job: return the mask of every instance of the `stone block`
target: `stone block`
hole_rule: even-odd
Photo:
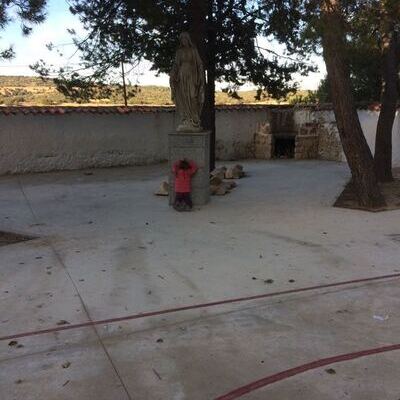
[[[159,189],[155,192],[155,195],[160,196],[168,196],[169,194],[169,183],[165,181],[163,181],[160,185]]]
[[[301,136],[316,135],[318,135],[318,130],[319,124],[314,122],[309,122],[311,123],[305,123],[300,126],[298,134]]]
[[[226,167],[215,168],[211,173],[211,176],[214,177],[218,178],[222,180],[224,179],[225,175],[225,173],[227,169]]]
[[[210,181],[210,185],[212,186],[216,186],[220,185],[223,181],[223,178],[219,177],[221,176],[215,175],[213,176],[211,176]]]
[[[336,125],[332,124],[326,124],[320,126],[318,131],[319,135],[319,159],[325,160],[340,161],[344,161],[345,159],[343,152],[343,150],[337,130]]]
[[[239,179],[245,176],[243,169],[243,166],[239,165],[236,165],[227,169],[225,173],[225,179]]]
[[[182,132],[169,134],[169,168],[170,172],[169,179],[169,201],[172,205],[175,197],[174,186],[174,181],[175,177],[172,171],[172,166],[175,161],[186,158],[195,162],[198,167],[198,172],[192,177],[192,199],[195,206],[207,204],[210,198],[209,168],[210,162],[210,132],[186,133]]]
[[[310,134],[308,135],[297,135],[295,141],[296,141],[295,146],[295,159],[299,160],[304,159],[318,159],[318,154],[319,138],[318,134]]]
[[[257,130],[254,136],[254,157],[257,159],[272,159],[272,142],[271,125],[269,122],[265,122],[258,125]]]

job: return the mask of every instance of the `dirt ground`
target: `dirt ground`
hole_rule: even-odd
[[[366,211],[377,212],[393,210],[397,210],[400,209],[400,169],[398,168],[393,170],[393,175],[394,179],[392,182],[382,183],[380,185],[382,192],[386,202],[386,206],[378,209],[366,209]],[[350,183],[346,185],[344,190],[338,198],[335,204],[336,207],[346,208],[353,209],[363,209],[359,205],[353,188]]]

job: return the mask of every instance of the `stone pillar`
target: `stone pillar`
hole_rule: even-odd
[[[297,160],[314,159],[318,159],[318,145],[319,139],[317,135],[297,135],[295,139],[295,159]]]
[[[174,187],[174,175],[172,172],[172,166],[175,161],[185,158],[192,160],[196,163],[199,169],[192,179],[192,198],[194,206],[204,205],[208,203],[210,199],[210,174],[209,170],[210,166],[210,132],[187,133],[183,132],[169,134],[169,191],[169,204],[173,204],[175,196]]]
[[[271,131],[271,125],[267,122],[259,125],[257,131],[254,136],[254,155],[256,159],[268,160],[272,158],[273,152],[273,143]]]
[[[306,123],[301,126],[299,130],[299,134],[295,138],[295,160],[314,159],[318,159],[319,145],[319,136],[317,130],[318,125],[311,123]]]

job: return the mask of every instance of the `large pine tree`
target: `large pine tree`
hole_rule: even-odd
[[[250,82],[258,87],[260,96],[266,93],[271,97],[280,98],[297,87],[291,76],[297,72],[305,73],[312,69],[304,54],[293,60],[278,57],[272,48],[261,49],[257,39],[263,32],[264,23],[258,2],[250,0],[99,0],[70,0],[71,12],[79,16],[87,33],[87,38],[74,38],[81,55],[84,68],[91,73],[83,76],[75,71],[61,70],[57,81],[64,94],[79,95],[79,89],[83,87],[87,89],[104,81],[110,69],[118,67],[122,60],[126,63],[133,64],[145,59],[150,61],[157,72],[169,73],[172,65],[179,34],[183,31],[189,31],[197,45],[207,71],[206,101],[202,118],[203,126],[212,131],[211,150],[211,163],[213,168],[215,160],[215,108],[214,104],[215,82],[224,82],[228,91],[234,96],[241,85]],[[44,74],[50,70],[39,65],[36,69]]]
[[[322,31],[322,42],[324,57],[328,73],[334,109],[341,141],[352,175],[354,187],[361,206],[374,208],[383,206],[385,202],[379,188],[374,169],[373,157],[364,136],[358,116],[353,95],[346,53],[346,41],[340,0],[324,0],[321,12]]]
[[[396,0],[370,0],[370,4],[368,10],[371,17],[367,19],[369,25],[377,27],[374,33],[381,52],[381,73],[382,81],[381,104],[381,110],[378,122],[375,145],[375,168],[378,180],[382,182],[387,182],[393,180],[392,169],[392,131],[396,113],[398,102],[400,98],[400,92],[399,88],[400,82],[399,76],[400,72],[400,1]]]
[[[359,0],[284,0],[280,1],[272,0],[263,0],[266,14],[266,29],[268,33],[273,34],[282,42],[286,44],[293,54],[303,54],[307,52],[318,52],[322,50],[328,73],[328,77],[332,100],[339,133],[345,154],[351,171],[353,187],[360,206],[371,208],[382,207],[385,202],[380,190],[374,167],[373,157],[362,131],[355,104],[349,66],[349,54],[351,47],[348,40],[352,29],[348,24],[352,15],[359,12],[359,7],[365,1]]]
[[[351,79],[355,98],[358,102],[381,102],[381,108],[376,133],[374,162],[378,181],[385,182],[392,180],[392,131],[398,103],[400,99],[399,85],[400,63],[400,0],[353,0],[349,3],[349,11],[346,15],[347,56],[349,63]],[[333,101],[329,88],[328,81],[324,79],[319,89],[318,96],[321,101]]]

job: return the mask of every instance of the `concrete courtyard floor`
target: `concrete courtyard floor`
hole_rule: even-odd
[[[169,208],[166,199],[154,196],[153,192],[166,174],[166,166],[123,168],[4,177],[0,179],[0,231],[15,231],[36,236],[36,240],[0,247],[0,336],[145,312],[396,273],[400,272],[400,210],[376,214],[330,207],[349,177],[347,165],[331,162],[249,161],[243,163],[249,174],[229,196],[212,198],[210,205],[189,213],[177,213]],[[328,357],[400,343],[400,278],[382,280],[314,290],[249,301],[190,310],[129,321],[52,333],[0,342],[0,399],[5,400],[82,400],[203,400],[226,399],[267,400],[400,399],[400,351],[391,351],[323,366],[315,365],[311,370],[289,377],[284,374],[276,383],[223,396],[236,389],[282,371]]]

